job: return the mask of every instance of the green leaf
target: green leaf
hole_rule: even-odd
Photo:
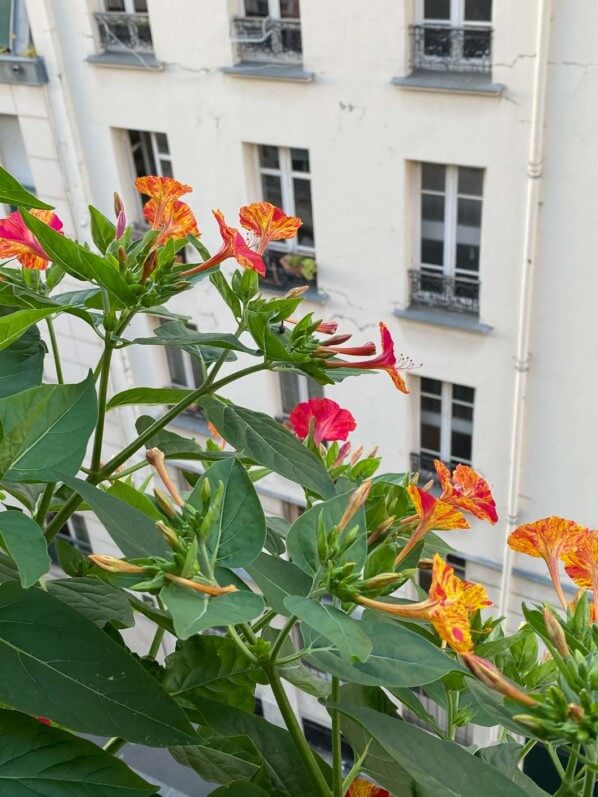
[[[0,350],[6,349],[17,340],[31,327],[40,321],[56,313],[56,309],[52,307],[49,308],[17,310],[7,315],[0,316]]]
[[[466,672],[461,665],[422,636],[397,623],[379,623],[362,620],[358,624],[371,642],[372,648],[370,656],[366,661],[349,664],[333,652],[320,650],[327,643],[311,634],[306,634],[306,641],[314,648],[307,658],[313,665],[346,681],[367,685],[389,687],[411,687],[430,683],[453,671]]]
[[[29,388],[39,385],[42,381],[43,369],[43,363],[46,349],[40,338],[37,328],[33,326],[8,348],[0,351],[0,398],[19,393]]]
[[[49,580],[46,585],[47,591],[98,625],[103,626],[110,621],[119,627],[126,628],[132,627],[135,623],[133,613],[126,592],[91,577],[76,577],[78,578],[55,579]]]
[[[161,325],[154,330],[155,337],[133,339],[130,344],[145,345],[161,345],[176,346],[184,349],[193,354],[193,349],[220,349],[249,354],[255,356],[259,356],[260,352],[245,345],[234,335],[227,333],[201,333],[190,329],[183,322],[175,320]]]
[[[239,780],[250,781],[263,766],[262,758],[252,742],[247,736],[233,736],[229,737],[212,734],[203,729],[197,734],[204,740],[202,744],[191,746],[170,748],[170,753],[177,762],[192,769],[205,781],[227,785]]]
[[[0,538],[5,549],[16,563],[19,573],[22,586],[28,588],[35,584],[39,578],[47,573],[51,564],[42,530],[34,520],[19,511],[9,510],[0,513]]]
[[[92,239],[101,253],[105,254],[108,248],[115,238],[116,227],[108,218],[97,209],[89,204],[89,208],[91,223],[91,229]]]
[[[47,797],[63,797],[76,794],[82,797],[138,797],[156,794],[158,789],[145,781],[132,771],[117,757],[105,752],[93,743],[14,711],[0,710],[0,793],[6,797],[29,797],[36,795]]]
[[[176,651],[166,658],[163,687],[180,702],[193,699],[202,696],[252,711],[254,706],[254,695],[256,683],[263,680],[261,669],[248,659],[239,649],[232,639],[207,635],[199,635],[178,644]]]
[[[163,521],[164,517],[159,511],[151,497],[137,489],[133,485],[126,481],[122,480],[117,480],[111,484],[106,491],[110,495],[118,499],[123,501],[155,521]]]
[[[286,551],[286,539],[290,526],[289,522],[282,518],[271,516],[266,517],[267,532],[264,546],[268,552],[274,555],[278,555]]]
[[[323,497],[331,497],[334,493],[334,485],[320,460],[280,424],[265,414],[237,406],[225,404],[213,398],[203,397],[197,402],[205,409],[208,419],[226,441],[255,462],[309,489]]]
[[[45,203],[24,188],[19,181],[10,174],[7,170],[0,166],[0,203],[18,207],[45,209],[52,209],[52,206]]]
[[[315,669],[304,665],[299,658],[295,660],[278,666],[278,671],[280,676],[301,690],[319,699],[329,697],[331,689],[331,680],[317,674]],[[287,636],[282,645],[279,652],[279,659],[294,655],[297,651],[291,637]],[[273,645],[281,630],[268,626],[262,633],[262,637]]]
[[[530,797],[548,797],[548,793],[542,789],[530,778],[519,769],[519,760],[522,749],[521,745],[513,743],[504,743],[482,748],[476,752],[476,755],[491,766],[497,769],[510,779],[523,788],[526,794]]]
[[[242,590],[210,598],[191,589],[176,585],[170,585],[162,590],[160,595],[171,615],[178,638],[184,640],[195,634],[214,627],[246,622],[255,618],[263,611],[264,605],[261,597],[249,591]]]
[[[42,385],[0,400],[0,423],[5,435],[0,442],[0,475],[10,481],[55,481],[59,478],[58,473],[75,474],[79,470],[85,454],[88,440],[95,427],[97,416],[97,401],[93,376],[91,372],[83,382],[73,385]]]
[[[11,676],[0,679],[0,701],[25,713],[46,717],[77,732],[109,736],[121,736],[130,741],[152,746],[194,743],[194,732],[178,705],[126,650],[92,622],[57,598],[38,589],[24,590],[14,581],[0,585],[0,671]]]
[[[107,405],[107,410],[129,405],[170,405],[175,404],[189,396],[195,391],[179,388],[159,388],[141,387],[126,390],[113,396],[109,401]]]
[[[195,439],[182,436],[164,429],[154,435],[144,444],[147,449],[156,447],[162,451],[167,459],[171,458],[175,459],[208,461],[224,459],[234,456],[234,452],[217,452],[205,450],[197,443]],[[151,416],[145,415],[139,417],[136,422],[136,429],[139,434],[143,433],[155,420]]]
[[[372,644],[369,638],[362,628],[362,624],[334,607],[319,603],[307,597],[295,596],[288,596],[284,602],[286,609],[292,614],[297,616],[301,621],[333,643],[338,650],[341,658],[348,662],[357,660],[362,662],[366,660],[372,651]]]
[[[210,275],[210,281],[216,288],[232,312],[236,319],[240,318],[242,310],[240,301],[236,294],[232,289],[223,274],[219,271],[218,271]]]
[[[208,550],[213,561],[221,566],[232,568],[245,566],[254,560],[263,548],[266,532],[265,518],[262,507],[252,482],[245,469],[236,458],[228,458],[210,466],[193,490],[189,498],[189,503],[193,506],[199,507],[201,492],[206,481],[210,486],[213,497],[220,483],[224,483],[224,493],[219,517],[215,519],[207,543]]]
[[[526,791],[496,770],[455,743],[438,739],[410,723],[395,719],[372,709],[334,704],[338,710],[361,725],[373,738],[395,763],[396,772],[392,776],[392,782],[381,781],[382,785],[397,793],[412,793],[404,791],[406,777],[412,779],[415,785],[413,792],[420,797],[517,797],[526,797]]]
[[[427,710],[422,702],[412,690],[408,688],[398,687],[391,687],[390,692],[399,699],[401,703],[420,719],[424,722],[439,736],[445,736],[435,717]]]
[[[124,501],[88,483],[73,477],[59,477],[70,487],[90,506],[124,555],[129,558],[143,558],[149,556],[166,556],[169,552],[168,546],[156,528],[154,520]]]
[[[32,231],[54,263],[58,263],[66,272],[78,279],[93,282],[104,287],[117,302],[119,307],[130,307],[136,304],[135,295],[120,272],[117,261],[113,258],[100,256],[93,253],[83,246],[50,228],[49,226],[25,211],[21,211],[27,227]]]
[[[317,572],[320,566],[317,548],[318,531],[321,517],[325,530],[330,531],[340,521],[353,492],[349,492],[335,497],[327,501],[317,504],[298,518],[291,527],[287,536],[287,546],[290,558],[299,567],[312,576]],[[359,530],[356,539],[344,553],[336,559],[338,563],[352,562],[356,563],[356,571],[360,570],[365,561],[367,546],[367,531],[364,511],[362,507],[356,514],[340,536],[341,543],[346,539],[346,535],[357,525]]]
[[[289,612],[286,608],[284,602],[286,597],[294,595],[306,597],[311,589],[312,581],[303,571],[291,563],[281,558],[261,553],[251,564],[245,567],[250,576],[265,596],[269,605],[279,614],[289,616]]]
[[[242,781],[236,781],[228,785],[217,789],[210,794],[210,797],[268,797],[268,793],[255,784]]]

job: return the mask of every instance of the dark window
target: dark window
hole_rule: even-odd
[[[308,399],[323,397],[324,393],[323,387],[313,379],[290,371],[281,371],[279,374],[279,379],[282,411],[283,415],[289,415],[297,404]]]
[[[85,556],[92,554],[92,548],[85,519],[82,515],[74,514],[64,526],[59,531],[57,538],[67,541]],[[48,551],[51,559],[54,564],[58,564],[58,559],[55,546],[52,542],[48,547]]]

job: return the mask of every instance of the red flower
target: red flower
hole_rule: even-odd
[[[581,540],[576,549],[568,553],[563,557],[566,572],[579,588],[592,590],[594,603],[593,610],[593,618],[598,617],[598,531],[593,530],[587,533]]]
[[[258,250],[261,255],[272,240],[291,239],[297,234],[297,230],[302,224],[301,219],[286,215],[283,210],[267,202],[259,202],[241,207],[239,215],[240,223],[245,228],[255,233],[259,241]]]
[[[189,234],[200,236],[195,218],[190,208],[186,203],[179,201],[179,197],[192,191],[191,187],[169,177],[146,176],[135,179],[135,186],[140,193],[150,196],[150,200],[144,205],[143,211],[146,221],[150,224],[152,229],[161,231],[156,243],[161,245],[172,239],[184,238]]]
[[[187,276],[204,271],[219,264],[232,256],[244,268],[252,269],[262,276],[266,273],[265,264],[260,254],[250,248],[238,230],[227,225],[221,211],[215,210],[213,214],[219,226],[222,239],[222,245],[218,252],[206,261],[191,269],[182,272],[182,276]]]
[[[20,212],[16,211],[0,221],[0,259],[16,257],[23,267],[28,269],[45,270],[51,258],[44,250],[40,243],[26,225]],[[62,230],[63,224],[59,217],[51,210],[31,209],[31,214],[58,232]]]
[[[361,778],[355,779],[346,793],[344,797],[390,797],[389,791]]]
[[[295,433],[300,439],[306,439],[313,423],[313,437],[316,445],[326,441],[346,440],[349,433],[356,428],[356,421],[348,410],[341,408],[339,404],[329,398],[315,398],[297,405],[290,414],[289,419]]]
[[[350,362],[343,360],[330,360],[326,362],[326,368],[350,368],[362,370],[382,370],[388,373],[396,387],[403,393],[410,393],[400,372],[411,369],[415,365],[411,359],[402,355],[397,359],[394,350],[394,343],[391,335],[385,324],[380,322],[379,326],[381,339],[381,353],[369,360]],[[331,350],[335,353],[349,355],[362,354],[362,350],[353,348],[344,350],[340,347]],[[370,353],[372,344],[367,344],[364,353]]]
[[[479,519],[495,524],[498,519],[495,502],[488,484],[474,469],[466,465],[458,464],[451,477],[449,469],[439,460],[435,460],[434,464],[442,490],[440,500],[457,507],[463,511],[469,512]]]

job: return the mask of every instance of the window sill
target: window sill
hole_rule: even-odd
[[[166,65],[161,61],[152,53],[118,52],[105,52],[90,55],[86,58],[87,62],[99,66],[114,68],[118,68],[137,69],[155,71],[162,71]]]
[[[480,322],[476,316],[464,313],[454,312],[440,308],[417,306],[419,307],[397,308],[393,311],[395,316],[402,319],[435,326],[446,327],[478,334],[487,335],[493,330],[492,326]]]
[[[48,78],[43,58],[39,56],[30,57],[7,54],[2,54],[0,57],[0,83],[20,84],[29,85],[36,85],[40,86],[48,83]]]
[[[236,65],[221,67],[221,71],[226,74],[236,77],[245,78],[253,78],[267,80],[276,80],[307,83],[313,81],[315,76],[313,72],[305,72],[301,64],[283,64],[252,62],[241,62]]]
[[[391,78],[391,84],[407,90],[473,94],[485,96],[500,96],[506,88],[503,84],[493,83],[490,74],[416,69],[408,76]]]

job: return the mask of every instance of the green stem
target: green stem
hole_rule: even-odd
[[[209,557],[205,541],[200,539],[198,546],[198,559],[201,570],[206,579],[211,581],[214,577],[212,566]]]
[[[264,670],[268,677],[272,691],[289,733],[305,766],[312,777],[314,785],[322,797],[331,797],[330,788],[304,735],[303,731],[291,706],[279,676],[275,668],[270,666]]]
[[[157,626],[152,642],[148,651],[147,657],[154,661],[158,653],[165,634],[165,629],[160,626]]]
[[[459,692],[455,690],[447,689],[447,729],[446,733],[449,740],[454,741],[456,736],[457,726],[456,719],[457,721],[457,714],[459,702]]]
[[[104,752],[114,753],[118,752],[126,743],[125,739],[121,737],[112,737],[103,747]]]
[[[546,749],[557,772],[561,781],[565,781],[566,774],[559,757],[553,746],[550,744],[546,744]]]
[[[141,448],[147,440],[160,431],[189,406],[209,390],[215,392],[230,383],[250,374],[266,369],[266,364],[262,363],[239,371],[227,377],[212,385],[204,385],[191,393],[175,405],[114,457],[98,472],[88,477],[87,481],[92,484],[97,484],[106,479],[119,467]],[[48,526],[45,533],[47,541],[51,542],[83,500],[75,492],[65,503]]]
[[[46,321],[48,329],[50,341],[56,372],[57,380],[59,384],[64,384],[64,380],[58,344],[52,320],[48,317]]]
[[[537,739],[529,739],[522,747],[519,753],[518,761],[523,761],[530,751],[534,748],[537,743]]]
[[[279,633],[272,647],[270,654],[270,658],[271,662],[275,663],[277,659],[277,656],[281,649],[283,644],[297,621],[297,616],[292,615],[285,624]]]
[[[256,664],[258,663],[257,659],[247,646],[244,641],[238,633],[233,625],[228,625],[227,630],[231,637],[243,653],[252,663]]]
[[[90,470],[94,473],[100,469],[101,461],[101,454],[103,439],[106,413],[107,395],[109,383],[111,358],[112,358],[113,347],[112,340],[107,337],[104,352],[102,357],[98,395],[98,416],[91,460]]]
[[[596,778],[596,773],[593,768],[588,766],[584,779],[582,797],[593,797]],[[590,762],[595,763],[595,751],[594,746],[590,747],[586,747],[586,754]]]
[[[149,466],[149,463],[145,460],[143,460],[133,465],[114,474],[107,478],[114,481],[125,477],[134,473],[144,468]]]
[[[35,518],[36,522],[43,527],[44,522],[51,504],[55,488],[55,483],[50,481],[46,486],[38,507]]]
[[[343,797],[342,787],[343,783],[342,760],[340,717],[337,709],[330,708],[331,720],[331,739],[332,753],[333,797]],[[330,699],[336,705],[339,701],[339,678],[332,675]]]
[[[561,784],[554,797],[566,797],[566,795],[573,794],[572,786],[575,779],[577,765],[579,758],[580,745],[572,747],[566,767],[561,777]]]
[[[277,611],[270,609],[252,625],[251,628],[254,633],[258,632],[270,623],[271,620],[276,617]]]

